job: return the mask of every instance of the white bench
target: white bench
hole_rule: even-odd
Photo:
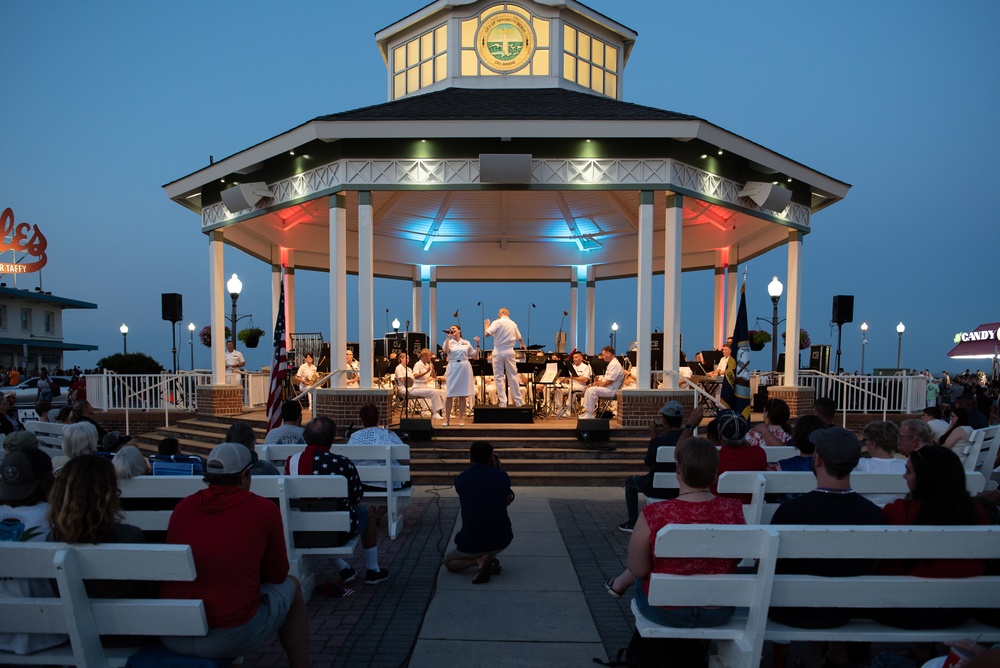
[[[726,625],[710,628],[676,628],[660,626],[642,616],[633,600],[636,627],[642,636],[658,638],[699,638],[716,640],[718,651],[709,664],[716,668],[755,668],[760,665],[763,641],[815,640],[864,642],[925,642],[970,637],[986,643],[1000,641],[1000,629],[974,620],[952,629],[899,630],[867,619],[852,620],[842,627],[831,629],[797,629],[767,619],[771,607],[846,608],[996,608],[1000,587],[1000,576],[984,576],[969,578],[923,578],[907,576],[864,576],[832,579],[818,576],[775,574],[777,558],[912,559],[995,558],[1000,552],[1000,527],[921,527],[669,525],[657,532],[654,550],[655,556],[676,558],[709,557],[758,559],[756,574],[670,576],[655,574],[650,577],[648,601],[654,606],[736,606],[736,614]]]
[[[793,446],[764,446],[762,448],[765,452],[768,463],[774,463],[792,457],[796,456],[800,453],[797,448]],[[676,446],[660,446],[657,451],[656,461],[659,463],[675,463],[675,456]],[[750,447],[759,447],[757,446],[747,446]]]
[[[728,494],[752,494],[751,502],[743,507],[747,524],[768,524],[780,503],[767,503],[765,496],[771,494],[805,494],[816,488],[816,476],[810,472],[770,472],[730,471],[722,474],[718,481],[718,492]],[[910,492],[901,474],[893,473],[853,473],[850,478],[852,489],[862,494],[894,494],[902,496]],[[983,491],[985,481],[979,473],[966,473],[967,488],[972,495]]]
[[[360,536],[353,536],[342,546],[296,547],[296,534],[344,532],[350,532],[350,515],[348,511],[330,510],[300,510],[292,506],[299,500],[319,499],[332,501],[348,497],[347,480],[341,476],[257,476],[252,479],[251,491],[257,495],[277,501],[284,527],[286,547],[291,571],[300,581],[305,599],[309,599],[316,584],[309,560],[315,557],[340,557],[349,558],[355,553]],[[166,531],[173,507],[180,500],[206,487],[201,478],[193,476],[142,476],[119,481],[123,503],[127,508],[129,499],[162,500],[164,508],[159,510],[126,510],[125,521],[147,531]]]
[[[66,425],[60,423],[56,423],[35,421],[28,421],[24,423],[25,429],[34,433],[38,441],[40,448],[52,457],[64,455],[62,447],[62,436]]]
[[[190,636],[203,635],[209,630],[202,600],[152,599],[90,599],[83,584],[85,579],[150,581],[191,581],[197,576],[190,547],[185,545],[110,544],[72,546],[60,543],[21,543],[1,542],[0,547],[0,577],[54,579],[58,585],[59,596],[50,598],[0,598],[0,628],[6,632],[27,633],[68,634],[69,643],[26,655],[0,652],[0,664],[45,664],[85,666],[91,668],[122,666],[144,640],[138,639],[136,647],[102,648],[99,635],[151,636],[164,635]]]
[[[1000,452],[1000,426],[992,426],[973,431],[973,438],[979,440],[979,447],[976,458],[972,463],[972,469],[981,473],[987,482],[990,489],[996,488],[996,484],[991,481],[997,457]],[[966,470],[970,470],[967,466]]]
[[[354,445],[336,444],[331,447],[331,452],[351,459],[355,464],[362,483],[384,485],[385,489],[366,489],[364,494],[367,499],[385,499],[384,504],[387,508],[388,533],[391,539],[395,540],[401,530],[403,522],[402,508],[410,504],[413,490],[408,486],[393,490],[393,482],[405,484],[410,481],[410,449],[408,445]],[[286,459],[304,450],[305,444],[257,444],[256,450],[260,458],[270,461],[283,473]],[[357,461],[382,461],[384,464],[357,465]],[[399,465],[392,465],[393,460],[404,462]]]

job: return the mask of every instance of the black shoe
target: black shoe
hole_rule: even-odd
[[[497,575],[501,573],[502,569],[501,565],[498,559],[493,559],[490,564],[490,569],[491,575]]]
[[[622,523],[618,525],[619,530],[626,533],[632,533],[634,528],[634,522],[627,522]]]
[[[341,579],[342,584],[349,584],[355,581],[357,577],[357,572],[355,569],[348,567],[349,568],[342,569],[339,574]]]
[[[365,580],[365,584],[378,584],[388,579],[390,574],[386,568],[377,571],[367,570]]]

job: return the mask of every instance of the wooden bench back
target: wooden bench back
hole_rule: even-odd
[[[381,483],[406,482],[410,480],[410,469],[408,464],[392,466],[391,460],[409,461],[410,450],[408,445],[350,445],[338,444],[331,447],[331,452],[349,458],[355,463],[359,476],[364,483]],[[258,456],[271,462],[283,473],[286,460],[304,450],[305,444],[270,444],[272,445],[257,445]],[[358,466],[356,461],[375,460],[386,462],[381,465],[376,464]]]
[[[62,543],[32,543],[0,543],[0,577],[54,579],[58,585],[59,596],[52,598],[0,598],[0,628],[8,632],[69,634],[70,644],[29,655],[32,663],[71,664],[83,666],[107,666],[108,662],[98,634],[131,635],[168,635],[204,635],[209,630],[203,604],[200,600],[122,599],[89,599],[84,584],[85,579],[129,581],[191,581],[197,576],[190,547],[185,545],[161,545],[119,544],[70,546]],[[0,653],[0,663],[23,658]]]

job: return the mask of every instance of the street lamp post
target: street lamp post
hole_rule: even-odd
[[[901,368],[901,349],[902,337],[905,330],[905,325],[901,322],[897,325],[896,329],[899,339],[898,339],[897,362],[897,369]]]
[[[237,332],[236,328],[237,322],[237,301],[240,295],[243,285],[235,272],[226,283],[232,301],[231,324],[231,340],[235,347],[237,338]]]
[[[129,329],[124,322],[119,329],[123,337],[123,354],[127,355],[127,336]]]
[[[862,336],[861,368],[861,376],[865,375],[865,348],[868,342],[866,337],[866,333],[868,329],[868,326],[866,322],[863,322],[861,326]]]
[[[194,371],[193,339],[193,335],[195,330],[195,326],[193,322],[188,324],[189,336],[190,351],[191,361],[191,370]]]
[[[614,349],[616,354],[618,353],[617,346],[617,332],[619,327],[617,322],[613,322],[612,327],[611,344]]]
[[[393,329],[394,333],[398,333],[399,328],[400,326],[400,322],[398,318],[394,318],[391,324]]]
[[[783,289],[783,285],[776,275],[767,286],[768,293],[772,301],[773,307],[771,325],[772,323],[772,371],[778,372],[778,353],[777,349],[779,320],[778,315],[778,305]]]

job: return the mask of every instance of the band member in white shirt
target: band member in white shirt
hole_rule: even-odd
[[[608,363],[602,379],[595,381],[586,389],[583,400],[584,410],[583,419],[594,419],[596,406],[599,399],[614,397],[624,381],[625,376],[623,368],[615,355],[614,348],[606,345],[601,351],[601,358]]]
[[[555,404],[558,411],[557,417],[562,417],[567,409],[572,410],[572,396],[584,393],[592,378],[592,370],[589,364],[585,362],[581,352],[575,351],[572,356],[571,364],[576,376],[567,376],[562,379],[561,384],[555,388]],[[570,397],[570,406],[566,406],[566,398]]]
[[[346,354],[345,369],[353,370],[354,372],[348,372],[346,376],[347,387],[359,387],[360,377],[358,373],[356,373],[360,368],[358,361],[354,359],[354,354],[352,349],[347,349]]]
[[[523,406],[523,399],[517,389],[519,385],[514,347],[515,342],[519,342],[522,348],[526,348],[516,323],[509,318],[509,310],[504,307],[499,310],[497,320],[491,322],[488,318],[484,321],[485,329],[485,336],[492,336],[494,340],[494,347],[492,353],[492,361],[497,391],[499,407],[505,407],[508,403],[508,386],[513,389],[513,395],[516,406]]]
[[[412,369],[412,377],[416,380],[410,391],[410,395],[423,398],[429,398],[433,417],[443,417],[444,403],[444,391],[436,388],[436,372],[433,364],[431,351],[425,348],[420,351],[420,357]]]
[[[235,350],[235,344],[231,341],[227,341],[226,345],[225,362],[227,374],[227,384],[240,384],[238,371],[245,366],[245,360],[243,355],[239,351]]]
[[[313,357],[310,353],[306,353],[303,364],[301,364],[297,372],[296,377],[299,383],[298,387],[300,392],[305,391],[308,386],[317,381],[317,369],[313,361]],[[306,395],[308,401],[312,402],[310,395]],[[311,408],[311,402],[307,407]]]

